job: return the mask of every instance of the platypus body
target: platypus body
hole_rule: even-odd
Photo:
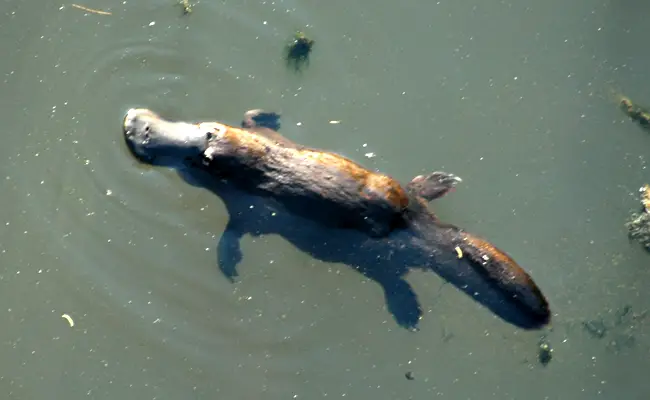
[[[450,192],[461,179],[452,174],[440,172],[416,176],[406,186],[387,175],[372,171],[341,155],[300,145],[279,134],[279,114],[253,109],[246,113],[240,127],[214,122],[191,123],[166,120],[149,109],[131,109],[126,114],[123,124],[124,137],[130,150],[140,161],[154,165],[187,165],[212,178],[212,183],[206,184],[224,199],[231,219],[220,241],[219,251],[236,255],[231,257],[220,254],[220,268],[230,279],[236,276],[236,265],[241,257],[238,252],[238,240],[244,234],[278,233],[317,258],[327,261],[343,262],[354,267],[383,286],[390,309],[395,314],[390,291],[401,291],[416,299],[407,283],[402,278],[409,268],[432,268],[444,278],[507,320],[526,328],[539,328],[549,323],[551,316],[548,302],[532,278],[507,254],[490,243],[453,225],[441,222],[429,207],[429,202]],[[247,214],[233,197],[233,189],[254,199],[265,199],[267,206],[295,217],[291,222],[300,226],[278,225],[280,218],[271,221],[259,214],[260,221],[243,221],[242,215]],[[416,300],[417,311],[405,319],[395,315],[402,324],[415,325],[421,312]]]

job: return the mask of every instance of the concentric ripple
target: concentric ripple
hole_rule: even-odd
[[[7,164],[4,200],[11,205],[11,218],[4,221],[14,235],[0,244],[0,250],[10,250],[4,264],[21,272],[12,276],[22,313],[32,316],[30,330],[64,338],[52,351],[52,359],[69,360],[63,367],[67,376],[81,376],[81,372],[106,379],[114,393],[128,393],[125,398],[192,397],[258,398],[263,391],[285,398],[302,379],[297,375],[306,357],[319,358],[322,348],[339,349],[341,337],[322,327],[345,324],[343,308],[357,307],[351,314],[373,315],[377,330],[385,317],[380,289],[366,284],[359,290],[357,273],[346,269],[336,273],[276,237],[242,238],[241,282],[235,285],[224,279],[217,266],[216,246],[229,218],[220,199],[206,191],[186,184],[174,171],[143,166],[130,155],[122,140],[121,121],[128,107],[148,107],[171,119],[198,120],[217,119],[236,124],[247,109],[266,108],[283,112],[283,132],[293,138],[345,148],[347,139],[359,145],[365,140],[337,134],[329,119],[352,121],[355,99],[336,100],[340,88],[350,89],[348,65],[356,49],[336,47],[340,32],[309,31],[318,38],[319,58],[302,75],[288,69],[282,58],[282,47],[293,32],[311,23],[310,12],[263,2],[254,5],[243,2],[199,2],[190,18],[183,18],[170,3],[124,2],[107,18],[68,9],[57,11],[22,52],[26,67],[20,72],[24,89],[20,98],[24,104],[17,149]],[[80,331],[53,333],[52,315],[69,314]],[[100,384],[93,381],[69,384],[84,393],[97,392]],[[349,306],[351,295],[372,302],[369,312],[362,301]],[[25,381],[39,381],[40,375],[21,377]],[[41,349],[40,343],[30,343],[31,348]],[[354,329],[368,331],[368,325]],[[87,365],[99,365],[97,372]]]

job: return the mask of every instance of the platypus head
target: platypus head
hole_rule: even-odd
[[[137,108],[131,108],[126,114],[123,121],[123,131],[125,140],[130,150],[136,158],[143,162],[151,164],[176,164],[191,159],[198,159],[207,148],[209,133],[197,125],[181,122],[167,121],[149,109]]]

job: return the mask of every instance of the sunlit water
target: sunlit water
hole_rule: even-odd
[[[646,398],[650,390],[650,323],[642,315],[650,306],[650,256],[628,239],[623,224],[638,204],[636,189],[649,180],[650,135],[628,121],[616,107],[616,92],[650,104],[647,5],[639,1],[563,2],[352,1],[199,2],[188,17],[173,0],[141,2],[91,2],[83,5],[113,12],[110,16],[94,15],[61,3],[4,1],[0,19],[1,73],[0,220],[0,318],[0,391],[6,399],[221,399],[290,398],[415,399],[436,397],[459,399],[539,399]],[[231,284],[216,267],[216,243],[228,220],[222,201],[208,191],[187,184],[173,171],[139,165],[128,153],[120,137],[120,120],[130,106],[146,106],[174,119],[238,122],[247,109],[262,107],[283,113],[283,133],[298,142],[336,151],[404,180],[440,168],[465,179],[456,192],[434,204],[440,217],[486,237],[511,254],[530,272],[550,300],[555,316],[552,330],[526,332],[503,321],[432,273],[417,272],[408,277],[425,311],[417,333],[401,328],[386,309],[382,288],[346,266],[315,260],[276,236],[244,237],[239,281]],[[300,74],[285,67],[281,48],[296,29],[304,29],[316,42],[310,65]],[[555,351],[546,368],[537,361],[538,342],[544,334]],[[67,314],[75,321],[72,328],[60,315]]]

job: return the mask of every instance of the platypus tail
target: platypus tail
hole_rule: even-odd
[[[525,309],[527,314],[534,319],[537,324],[543,326],[549,323],[551,319],[549,303],[529,274],[522,268],[506,253],[487,241],[452,225],[446,225],[447,233],[451,235],[451,244],[455,249],[458,258],[463,258],[472,266],[474,270],[486,277],[488,281],[494,284],[514,302]]]
[[[544,326],[550,322],[551,314],[548,302],[536,284],[526,271],[517,264],[510,256],[487,241],[451,224],[441,222],[433,213],[428,210],[428,202],[445,195],[461,180],[453,174],[438,171],[425,176],[417,176],[406,186],[411,198],[408,209],[404,211],[405,220],[428,241],[433,237],[437,245],[450,246],[456,253],[458,257],[462,259],[490,285],[496,287],[497,291],[525,312],[526,316],[533,319],[534,326]]]

